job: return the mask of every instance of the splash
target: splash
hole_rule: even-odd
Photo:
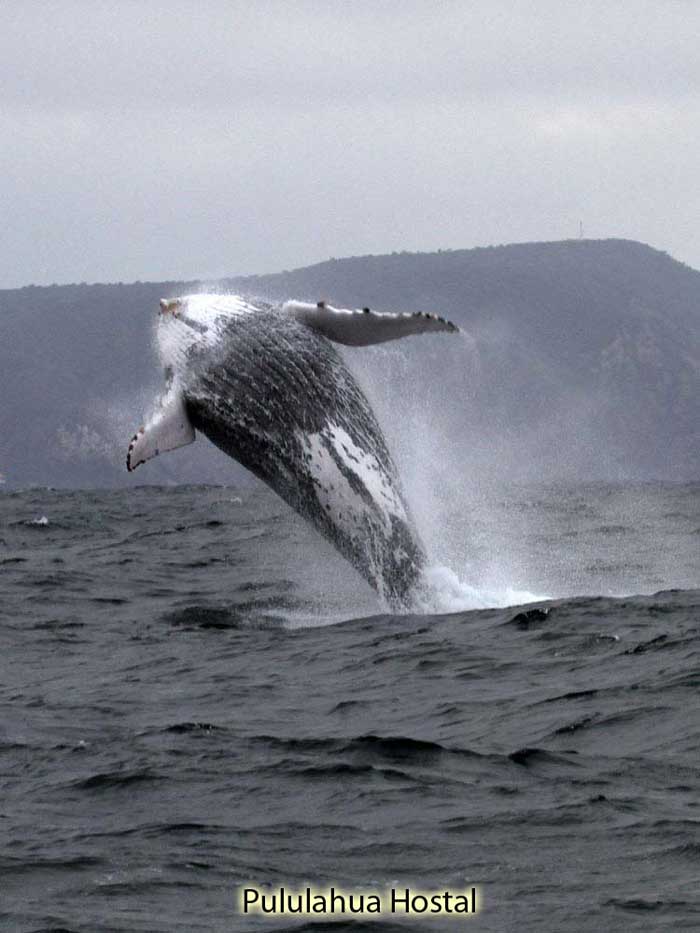
[[[525,545],[532,529],[525,526],[530,516],[512,515],[506,503],[511,499],[507,436],[499,449],[490,449],[479,423],[478,389],[483,376],[478,346],[466,333],[461,340],[433,346],[429,341],[408,345],[372,348],[362,356],[345,354],[347,363],[359,378],[387,436],[413,517],[430,559],[409,612],[446,613],[523,604],[548,599],[537,584],[531,589],[527,584],[534,578],[532,554]],[[411,391],[396,392],[396,386],[409,386]]]
[[[24,524],[34,527],[45,527],[49,525],[49,519],[44,515],[40,516],[40,517],[26,521]]]
[[[478,587],[461,580],[452,569],[443,565],[435,564],[429,566],[424,572],[422,582],[416,594],[411,612],[417,611],[428,614],[450,613],[487,608],[498,608],[535,602],[543,601],[549,598],[546,594],[537,594],[505,585],[501,587]]]
[[[319,585],[313,598],[302,608],[275,611],[285,628],[295,629],[327,627],[354,619],[378,617],[386,615],[441,615],[493,608],[503,608],[548,600],[549,596],[506,586],[499,588],[478,587],[461,580],[457,574],[447,566],[435,564],[427,568],[410,605],[401,611],[391,607],[384,601],[368,591],[366,600],[362,598],[362,593],[356,593],[356,601],[329,598],[328,590]]]

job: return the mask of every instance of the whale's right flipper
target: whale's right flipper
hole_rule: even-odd
[[[177,386],[172,386],[162,400],[160,409],[146,427],[141,427],[133,437],[129,445],[126,460],[127,470],[131,472],[138,466],[161,453],[188,445],[195,440],[195,431],[188,417],[181,393]]]
[[[455,332],[460,329],[454,324],[437,315],[423,312],[407,313],[381,313],[372,311],[368,308],[354,310],[335,308],[322,301],[315,305],[288,300],[282,307],[282,311],[291,314],[302,323],[331,340],[349,346],[367,346],[418,334],[441,332]]]

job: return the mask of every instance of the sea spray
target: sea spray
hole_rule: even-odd
[[[548,596],[507,586],[499,588],[481,587],[462,581],[452,569],[446,566],[433,564],[425,569],[421,583],[417,589],[412,610],[424,613],[447,613],[486,608],[497,608],[546,600]]]

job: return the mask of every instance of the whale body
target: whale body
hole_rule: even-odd
[[[351,310],[291,301],[278,306],[232,295],[194,295],[163,301],[157,329],[158,345],[166,376],[166,389],[152,419],[133,436],[128,448],[127,467],[130,471],[160,453],[192,443],[198,431],[267,484],[333,544],[391,606],[406,606],[425,563],[425,554],[403,493],[398,473],[372,409],[333,343],[363,346],[413,334],[457,331],[457,326],[432,314],[381,314],[365,309]]]

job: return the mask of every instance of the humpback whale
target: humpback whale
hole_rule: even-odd
[[[166,376],[166,387],[151,420],[134,435],[128,447],[126,468],[130,471],[159,454],[193,443],[197,430],[263,481],[333,544],[391,606],[407,606],[425,563],[425,554],[403,493],[398,473],[372,409],[334,344],[360,347],[423,333],[455,332],[459,328],[443,318],[422,312],[396,314],[334,307],[322,300],[315,304],[291,301],[278,305],[233,295],[197,294],[161,301],[156,340]]]

